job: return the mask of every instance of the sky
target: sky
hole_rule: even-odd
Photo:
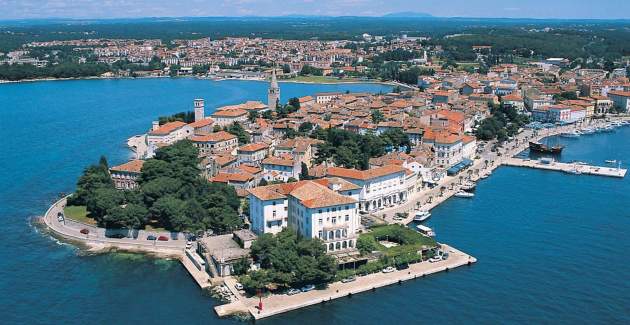
[[[514,18],[561,18],[630,19],[630,0],[448,0],[0,0],[0,19],[65,18],[129,18],[134,17],[257,16],[310,15],[327,16],[378,16],[395,12],[421,12],[441,17],[477,17],[484,18],[491,17]]]

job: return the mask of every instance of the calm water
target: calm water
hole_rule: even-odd
[[[194,97],[205,97],[208,106],[217,106],[252,99],[265,100],[265,83],[232,81],[216,83],[189,79],[165,80],[80,81],[32,83],[0,86],[0,136],[4,149],[0,161],[0,212],[5,242],[0,248],[0,319],[6,324],[52,324],[152,323],[225,324],[238,322],[217,319],[211,309],[215,301],[204,296],[178,263],[125,254],[82,256],[70,246],[61,245],[37,233],[27,220],[30,216],[42,213],[59,192],[72,190],[75,179],[85,165],[98,159],[99,154],[107,154],[114,164],[123,161],[130,155],[123,145],[127,137],[145,131],[154,117],[188,109]],[[630,266],[625,255],[630,247],[630,179],[623,180],[512,168],[500,168],[492,177],[480,183],[474,200],[452,199],[434,210],[428,225],[436,229],[439,239],[476,256],[480,260],[476,265],[395,286],[278,316],[261,322],[267,324],[292,324],[306,320],[311,324],[378,324],[395,320],[402,324],[428,322],[441,324],[462,323],[503,324],[507,323],[630,324]],[[615,133],[571,139],[562,159],[601,162],[606,159],[630,160],[629,127]],[[379,91],[384,87],[376,85],[315,85],[281,84],[283,99],[330,90]]]

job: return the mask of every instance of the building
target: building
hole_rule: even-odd
[[[270,109],[275,109],[280,102],[280,89],[277,81],[275,68],[273,69],[272,70],[272,75],[270,85],[268,91],[268,104],[267,104]]]
[[[613,104],[613,107],[619,111],[624,112],[629,112],[630,110],[630,91],[609,91],[608,93],[608,97],[612,100]]]
[[[408,188],[406,182],[406,177],[407,169],[401,166],[395,165],[388,165],[384,166],[363,171],[337,167],[331,167],[327,169],[326,174],[330,177],[338,177],[359,186],[359,210],[369,212],[378,210],[387,206],[391,206],[405,202],[408,196]]]
[[[141,173],[142,167],[145,161],[143,160],[132,160],[128,162],[117,166],[110,167],[110,174],[115,186],[117,189],[126,190],[134,189],[138,187],[137,180]]]
[[[257,143],[252,143],[239,147],[237,151],[238,159],[239,163],[249,163],[258,164],[262,161],[267,157],[269,150],[269,146],[265,143],[259,142]]]
[[[236,122],[240,123],[244,123],[248,121],[248,113],[246,110],[235,108],[224,109],[218,110],[211,115],[217,125],[224,127],[232,124]]]
[[[160,126],[157,122],[153,122],[153,128],[148,134],[147,138],[147,142],[149,146],[157,146],[170,145],[178,141],[191,137],[193,133],[193,128],[189,124],[179,121],[173,121]]]
[[[324,92],[315,94],[315,95],[316,100],[314,101],[318,104],[325,104],[331,102],[332,100],[340,98],[343,94],[339,92]]]
[[[238,139],[236,136],[229,133],[225,131],[221,131],[213,133],[198,135],[194,135],[191,139],[194,146],[198,148],[200,156],[206,156],[211,154],[224,153],[229,153],[236,149],[238,145]]]
[[[204,106],[204,100],[202,99],[194,99],[194,114],[195,122],[202,121],[205,117]]]
[[[310,238],[319,238],[324,242],[328,253],[343,252],[355,249],[358,229],[360,225],[360,217],[357,210],[358,202],[356,198],[358,191],[358,186],[338,178],[330,178],[311,181],[303,181],[259,187],[249,190],[250,210],[250,221],[254,232],[258,234],[267,233],[277,233],[289,226],[300,235]]]
[[[278,181],[287,182],[290,178],[297,180],[301,172],[301,163],[295,160],[291,157],[284,156],[280,157],[273,156],[267,158],[262,161],[263,173],[263,178],[268,181]]]

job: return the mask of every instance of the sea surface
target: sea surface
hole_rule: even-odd
[[[214,324],[243,323],[234,319],[218,319],[211,308],[217,303],[202,293],[178,262],[161,260],[134,254],[85,255],[72,246],[60,244],[31,225],[31,216],[42,214],[61,192],[70,192],[83,168],[105,154],[112,164],[123,162],[131,156],[124,143],[129,136],[145,132],[157,116],[191,109],[193,98],[205,98],[207,109],[248,100],[265,100],[267,84],[262,82],[228,81],[217,82],[189,79],[145,79],[141,80],[100,80],[41,82],[0,85],[0,136],[3,151],[0,157],[0,226],[3,242],[0,246],[0,324]],[[501,167],[489,178],[480,182],[474,199],[451,199],[435,209],[427,224],[435,229],[439,240],[475,256],[479,261],[475,265],[273,317],[259,322],[266,324],[379,324],[395,322],[402,324],[630,324],[630,263],[627,256],[630,245],[630,177],[618,179],[507,167]],[[630,126],[611,133],[569,139],[561,158],[603,164],[607,158],[630,162]],[[373,84],[324,85],[281,83],[282,99],[325,91],[387,91],[391,87]]]

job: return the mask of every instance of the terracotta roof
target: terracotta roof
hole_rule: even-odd
[[[149,132],[149,135],[166,135],[186,125],[186,123],[185,122],[177,121],[173,121],[175,122],[170,122],[165,124],[161,126],[157,129]]]
[[[327,171],[327,175],[332,176],[336,176],[344,178],[356,179],[363,180],[371,179],[383,176],[401,172],[405,172],[405,168],[400,166],[394,165],[388,165],[363,171],[354,169],[350,169],[337,167],[330,167]]]
[[[217,117],[239,117],[248,114],[246,110],[241,109],[237,108],[231,108],[227,109],[219,110],[213,113],[212,116]]]
[[[610,91],[609,90],[608,95],[614,95],[624,97],[630,97],[630,91]]]
[[[254,179],[254,176],[250,174],[245,172],[241,173],[233,173],[219,172],[216,176],[210,179],[211,182],[218,182],[222,183],[235,182],[246,182],[250,181]]]
[[[299,200],[301,204],[308,208],[319,208],[338,205],[353,204],[358,201],[348,196],[342,195],[318,183],[308,181],[297,185],[289,194]]]
[[[195,135],[190,139],[194,142],[215,142],[231,140],[236,138],[236,136],[229,133],[225,131],[218,131],[220,132],[216,132],[202,135]]]
[[[109,169],[112,171],[119,171],[135,173],[140,173],[143,165],[145,161],[143,160],[132,160],[128,162],[120,165],[114,166]]]
[[[268,157],[262,161],[262,164],[273,165],[286,166],[291,167],[295,164],[294,163],[293,159],[286,159],[278,157]]]
[[[238,148],[238,151],[249,152],[253,152],[267,149],[269,146],[265,143],[260,142],[256,143],[252,143],[242,146]]]
[[[214,120],[210,118],[205,118],[203,119],[189,124],[187,124],[193,128],[199,128],[214,124]]]

